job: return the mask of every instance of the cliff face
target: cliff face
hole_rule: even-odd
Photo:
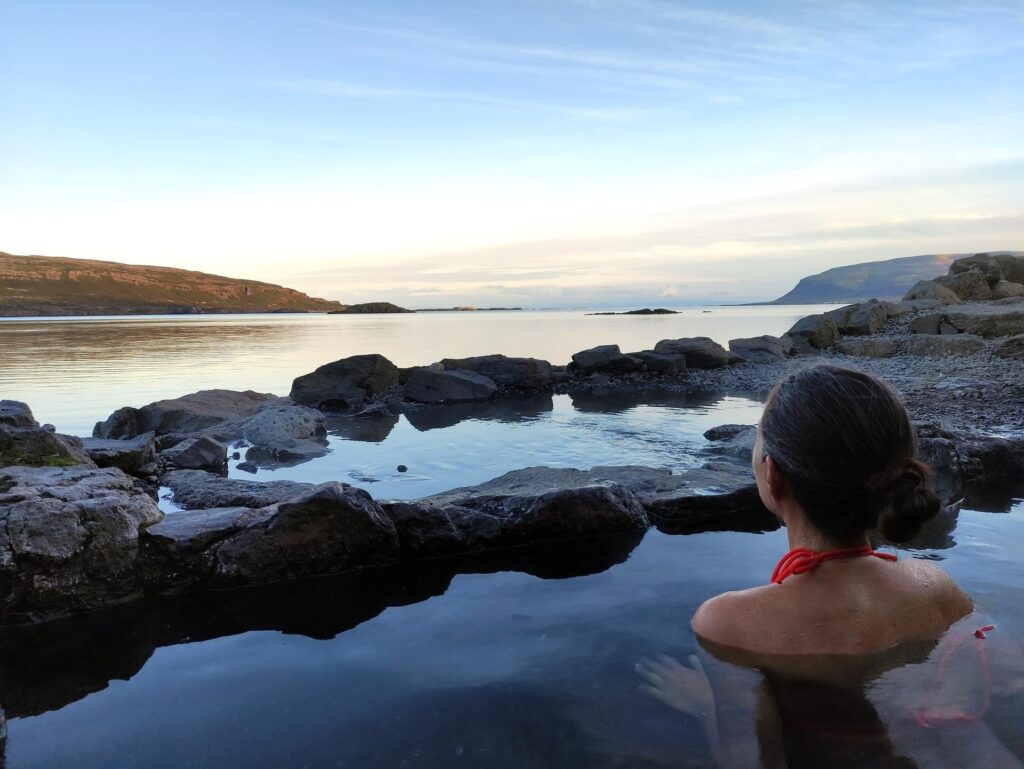
[[[162,267],[131,265],[104,261],[38,256],[21,256],[0,252],[0,316],[78,315],[302,311],[327,312],[345,308],[341,303],[311,297],[289,288],[256,281],[235,279],[198,272]]]

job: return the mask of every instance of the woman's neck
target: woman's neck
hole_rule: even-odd
[[[809,523],[801,510],[793,510],[784,519],[786,527],[788,542],[790,550],[797,548],[806,548],[817,552],[861,546],[869,543],[866,534],[860,542],[845,542],[841,543],[831,538]]]

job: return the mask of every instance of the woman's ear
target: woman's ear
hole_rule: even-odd
[[[776,462],[772,456],[766,453],[762,456],[762,460],[765,464],[765,479],[768,493],[774,503],[783,500],[788,493],[788,487],[785,478]]]

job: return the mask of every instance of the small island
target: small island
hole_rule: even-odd
[[[407,309],[388,302],[371,302],[351,305],[341,309],[333,310],[327,313],[331,315],[338,314],[377,314],[412,313],[416,311]]]
[[[621,312],[604,312],[586,313],[586,315],[599,316],[639,315],[663,315],[680,314],[679,312],[663,308],[658,308],[654,309],[648,308]]]

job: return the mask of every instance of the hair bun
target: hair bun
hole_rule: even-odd
[[[935,516],[941,506],[939,498],[928,483],[929,468],[917,459],[908,459],[904,465],[885,487],[879,489],[878,528],[884,538],[893,542],[904,542],[913,538],[918,532],[923,524]]]

